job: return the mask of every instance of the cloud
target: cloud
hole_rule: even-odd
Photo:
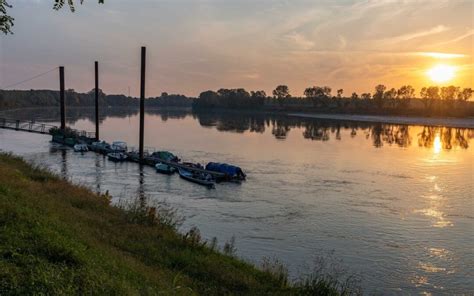
[[[411,33],[403,34],[398,36],[386,38],[381,40],[380,41],[391,44],[394,44],[411,40],[428,36],[435,34],[438,34],[449,30],[449,28],[445,26],[441,25],[432,28],[431,29],[419,31]]]
[[[296,49],[304,50],[308,50],[312,48],[315,44],[311,41],[307,39],[304,35],[294,32],[291,33],[284,36],[284,39],[288,41],[288,42],[292,48],[296,47]]]

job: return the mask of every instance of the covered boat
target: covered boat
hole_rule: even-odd
[[[155,165],[156,172],[164,174],[169,174],[169,175],[173,174],[176,170],[175,168],[166,164],[160,163],[160,162]]]
[[[180,160],[179,158],[172,153],[168,151],[156,151],[158,152],[153,152],[151,155],[151,157],[160,159],[171,162],[179,162]]]
[[[224,163],[220,163],[210,162],[206,165],[206,170],[218,172],[225,174],[229,179],[240,180],[245,180],[246,176],[245,174],[240,167],[235,166]]]
[[[178,168],[178,172],[181,178],[194,183],[205,186],[209,188],[215,188],[215,181],[210,174],[195,172],[181,168]]]

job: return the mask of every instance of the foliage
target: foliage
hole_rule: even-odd
[[[346,272],[342,266],[341,261],[334,257],[334,253],[331,252],[325,256],[316,257],[314,269],[308,277],[300,282],[298,285],[300,289],[300,293],[304,295],[362,295],[362,291],[360,287],[360,277]]]
[[[0,109],[5,108],[31,107],[38,106],[44,107],[49,106],[59,106],[59,92],[51,90],[0,90]],[[165,96],[148,98],[145,102],[147,107],[191,107],[192,99],[182,95],[177,95],[171,94]],[[139,99],[122,95],[107,95],[99,89],[99,105],[103,106],[126,107],[139,106]],[[95,90],[93,89],[87,93],[78,93],[71,89],[68,89],[65,95],[65,102],[66,106],[75,106],[79,107],[90,106],[94,106],[95,102]]]
[[[201,93],[197,99],[193,103],[193,108],[251,108],[253,109],[262,107],[265,101],[266,95],[263,90],[257,91],[253,91],[249,92],[242,88],[236,89],[220,89],[216,92],[210,90]]]
[[[66,1],[66,0],[54,0],[54,3],[53,7],[56,11],[57,10],[61,9],[64,5]],[[71,12],[75,12],[74,0],[67,0],[68,4],[69,8],[70,8]],[[104,3],[104,0],[98,0],[99,5]],[[85,0],[80,0],[80,4],[82,5],[84,1]]]
[[[15,24],[13,23],[14,19],[14,18],[8,15],[7,14],[7,8],[11,8],[12,6],[5,0],[0,0],[0,31],[7,35],[9,34],[13,34],[11,30],[11,27]]]
[[[14,18],[8,15],[7,14],[7,8],[11,8],[12,6],[8,4],[9,3],[5,0],[0,0],[0,31],[7,35],[8,34],[13,34],[11,27],[15,24],[13,23],[14,19]],[[57,10],[61,9],[64,5],[66,1],[64,0],[54,0],[54,2],[53,9]],[[68,5],[72,13],[75,11],[74,0],[67,0]],[[104,0],[98,0],[99,5],[100,4],[104,4]],[[81,5],[82,4],[84,0],[80,0]]]
[[[50,173],[27,164],[21,159],[5,154],[0,154],[0,260],[0,295],[73,295],[77,294],[118,295],[155,295],[160,294],[201,295],[240,295],[244,294],[263,295],[304,295],[310,288],[302,282],[293,284],[285,280],[284,274],[277,275],[269,270],[263,271],[234,257],[225,255],[205,246],[196,227],[184,235],[177,232],[173,223],[163,222],[173,220],[158,218],[160,210],[141,206],[111,207],[109,198],[93,193],[85,188],[73,185]],[[335,291],[326,290],[327,284],[321,292],[335,295]],[[233,239],[227,248],[235,251]],[[313,293],[322,295],[317,288],[312,288]]]
[[[288,87],[289,86],[284,85],[280,85],[276,87],[274,91],[273,89],[273,96],[279,99],[281,99],[285,98],[290,97],[290,91]]]

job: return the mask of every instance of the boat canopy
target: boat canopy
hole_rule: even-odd
[[[245,176],[241,168],[233,165],[231,165],[224,163],[219,163],[211,162],[206,165],[206,170],[214,171],[223,173],[228,175],[232,177],[237,176]]]
[[[154,157],[168,161],[176,161],[177,157],[175,155],[168,151],[157,151],[152,154],[152,157]]]

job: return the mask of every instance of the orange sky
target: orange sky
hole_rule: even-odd
[[[140,46],[147,45],[147,96],[157,96],[163,91],[197,96],[202,90],[243,87],[249,90],[264,89],[268,95],[277,84],[287,84],[294,95],[302,95],[305,87],[315,85],[329,85],[335,90],[342,87],[347,96],[352,92],[371,92],[376,84],[381,83],[393,88],[409,83],[416,88],[418,95],[420,87],[437,83],[430,80],[426,72],[438,63],[456,67],[454,79],[445,83],[473,88],[473,50],[474,46],[473,1],[393,1],[389,0],[365,1],[248,1],[197,1],[188,0],[166,1],[107,1],[103,6],[89,0],[72,14],[66,8],[58,12],[51,10],[52,0],[17,0],[10,12],[15,18],[14,35],[2,36],[0,47],[0,86],[8,85],[46,71],[58,65],[66,66],[66,87],[88,92],[93,86],[93,60],[100,60],[101,86],[106,93],[127,93],[130,86],[131,95],[138,95]],[[56,89],[58,85],[56,73],[52,73],[17,87],[22,89],[43,88]]]

